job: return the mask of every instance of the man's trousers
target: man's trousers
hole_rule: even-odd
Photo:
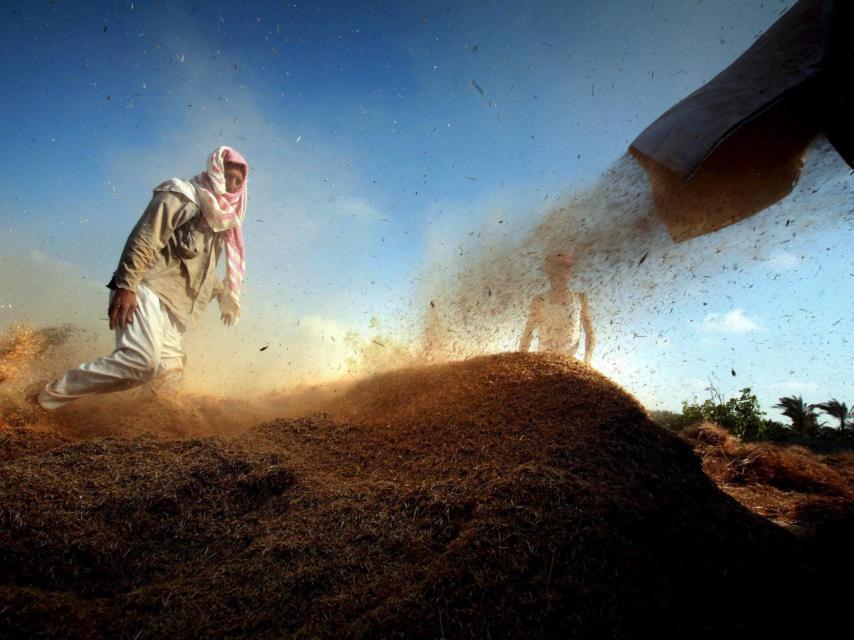
[[[124,328],[115,327],[116,347],[113,353],[67,371],[61,378],[48,384],[38,397],[39,404],[44,408],[50,410],[56,409],[78,398],[88,395],[126,390],[149,382],[153,391],[157,393],[170,387],[180,378],[185,362],[185,356],[182,346],[184,328],[172,315],[157,295],[141,283],[137,288],[137,307],[133,314],[133,321]]]

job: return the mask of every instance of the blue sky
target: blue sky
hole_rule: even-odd
[[[5,2],[0,36],[8,69],[0,79],[4,115],[0,132],[14,156],[0,177],[4,193],[0,250],[5,255],[0,324],[25,319],[43,323],[70,321],[89,327],[101,326],[104,288],[126,237],[157,183],[173,175],[190,177],[202,169],[207,152],[222,143],[240,148],[251,164],[244,322],[239,333],[226,334],[211,312],[196,333],[197,345],[226,343],[234,357],[272,340],[266,362],[240,365],[272,384],[298,369],[310,377],[340,370],[347,331],[368,332],[373,317],[390,331],[413,331],[421,319],[424,275],[475,231],[499,243],[534,226],[555,199],[591,187],[647,124],[734,59],[792,3],[739,1],[429,2]],[[782,295],[774,274],[814,268],[816,254],[766,250],[739,299],[726,299],[726,273],[712,273],[714,297],[680,310],[681,325],[648,319],[674,348],[692,341],[696,322],[713,355],[731,347],[744,354],[744,380],[766,388],[762,401],[772,402],[777,384],[824,394],[825,362],[790,373],[763,359],[756,341],[789,334],[772,321],[767,307]],[[697,383],[730,366],[696,361],[680,370],[653,345],[635,352],[631,375],[604,360],[600,364],[650,404],[668,404],[670,386],[681,400],[684,378]],[[821,258],[824,298],[805,283],[785,291],[836,320],[850,317],[850,306],[828,291],[848,285],[849,262],[841,249]],[[800,336],[826,330],[827,364],[835,359],[845,334],[811,319],[793,317]],[[671,372],[653,393],[637,382],[643,371],[664,366]],[[505,224],[502,238],[486,230],[498,216]],[[603,333],[604,351],[625,337]],[[833,232],[837,243],[851,235],[850,224]],[[854,395],[850,385],[833,392]]]

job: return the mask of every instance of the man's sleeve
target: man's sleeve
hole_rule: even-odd
[[[217,274],[215,270],[219,260],[220,256],[223,251],[223,246],[221,241],[216,244],[214,251],[214,270],[211,276],[213,279],[214,284],[212,289],[210,301],[216,298],[221,302],[221,297],[225,290],[223,279]]]
[[[156,259],[158,253],[163,249],[176,228],[185,222],[194,213],[195,206],[175,194],[168,192],[158,192],[154,196],[140,219],[129,236],[121,256],[118,267],[114,274],[114,282],[116,287],[134,291]]]
[[[224,293],[225,289],[223,281],[217,274],[213,274],[214,282],[210,300],[217,299]]]

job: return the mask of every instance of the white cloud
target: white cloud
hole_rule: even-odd
[[[792,254],[783,252],[779,252],[764,261],[772,271],[781,272],[789,271],[797,266],[798,262],[798,258]]]
[[[768,390],[789,393],[794,393],[815,392],[819,390],[819,386],[817,383],[813,382],[794,380],[789,380],[767,385]]]
[[[703,319],[702,325],[704,329],[711,331],[718,331],[740,333],[754,332],[759,330],[759,323],[747,315],[743,309],[735,309],[724,314],[715,313],[709,314]]]
[[[370,223],[378,222],[384,218],[384,214],[364,198],[348,196],[341,196],[335,206],[341,216],[347,216],[363,222]]]

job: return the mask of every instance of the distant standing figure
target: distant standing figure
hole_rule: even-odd
[[[551,289],[545,293],[535,297],[531,304],[526,325],[521,338],[519,348],[520,352],[528,352],[534,332],[538,333],[540,351],[563,353],[575,357],[580,345],[582,327],[585,334],[584,363],[590,365],[596,341],[591,310],[586,292],[572,291],[568,285],[571,278],[574,261],[572,254],[567,252],[550,255],[545,261],[544,270],[550,281]]]

